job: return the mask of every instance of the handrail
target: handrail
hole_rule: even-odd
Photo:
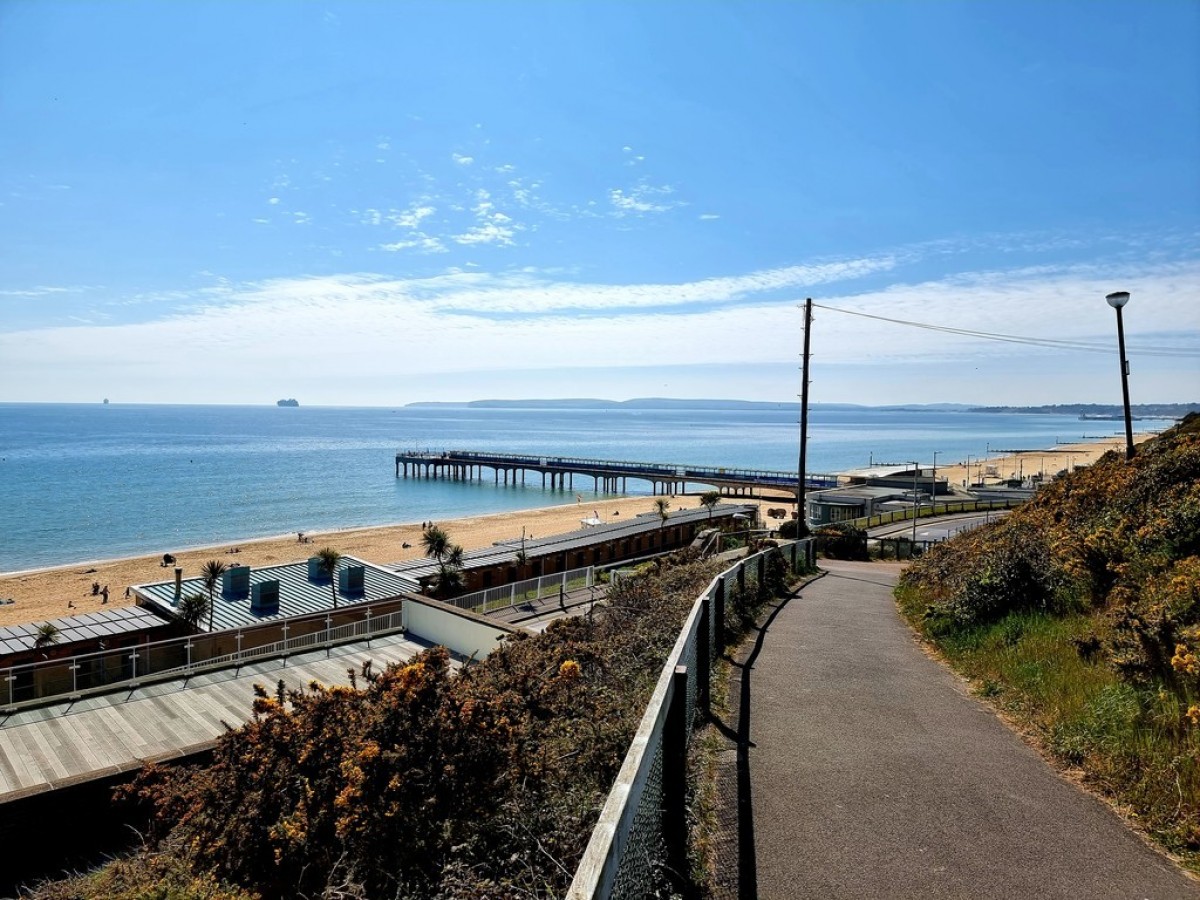
[[[1018,499],[962,501],[948,501],[930,506],[918,505],[915,509],[911,507],[886,513],[881,513],[830,524],[844,524],[863,530],[875,527],[913,519],[915,514],[917,518],[927,518],[971,512],[1016,508],[1025,503],[1026,499]]]
[[[349,641],[378,636],[403,630],[402,600],[398,597],[302,616],[280,619],[253,626],[202,633],[16,665],[0,670],[0,712],[7,712],[64,698],[71,699],[170,679],[215,669],[237,666],[251,660],[334,646]],[[280,634],[277,640],[260,640]],[[351,619],[335,625],[333,621]]]
[[[480,591],[454,597],[443,601],[459,608],[484,613],[500,609],[506,609],[546,596],[548,588],[551,595],[556,594],[560,585],[565,592],[569,583],[583,582],[576,587],[592,587],[595,582],[595,566],[581,568],[532,578],[484,589]]]

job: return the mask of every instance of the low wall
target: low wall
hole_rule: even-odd
[[[410,636],[443,646],[464,658],[482,659],[498,646],[503,638],[519,630],[509,625],[437,600],[416,595],[405,595],[403,608],[405,629]]]

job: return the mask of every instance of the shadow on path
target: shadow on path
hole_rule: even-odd
[[[728,727],[714,721],[722,732],[736,741],[738,864],[738,900],[757,900],[758,894],[752,787],[749,757],[749,749],[754,746],[750,739],[752,690],[751,675],[755,662],[761,651],[768,631],[775,619],[791,600],[799,595],[799,588],[775,603],[765,621],[755,628],[757,635],[752,650],[743,661],[731,660],[732,665],[741,670],[737,730],[735,735],[730,733]]]

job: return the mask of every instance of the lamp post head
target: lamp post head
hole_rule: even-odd
[[[1129,300],[1130,296],[1129,292],[1120,291],[1111,293],[1106,296],[1106,300],[1109,305],[1115,309],[1119,309],[1126,305]]]

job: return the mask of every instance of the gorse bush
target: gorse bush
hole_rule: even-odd
[[[514,636],[484,660],[455,675],[445,649],[436,648],[342,688],[312,684],[304,691],[259,690],[252,721],[220,738],[213,764],[202,768],[148,768],[126,792],[153,810],[153,840],[176,851],[197,872],[272,898],[319,895],[333,888],[343,897],[541,897],[564,893],[686,612],[719,567],[684,556],[656,564],[645,577],[624,579],[612,589],[604,616],[556,621],[542,636]]]
[[[1036,498],[1001,521],[943,543],[904,571],[897,592],[902,611],[981,687],[1042,738],[1046,747],[1067,763],[1082,768],[1090,782],[1132,808],[1154,836],[1200,869],[1200,417],[1192,415],[1176,428],[1141,446],[1131,462],[1114,453],[1045,487]]]
[[[1196,561],[1200,546],[1200,417],[1193,415],[1181,426],[1143,445],[1130,463],[1114,453],[1045,487],[1032,501],[1000,521],[935,548],[903,573],[901,585],[926,602],[926,614],[936,623],[958,627],[995,620],[1017,609],[1042,609],[1061,612],[1076,609],[1106,611],[1105,652],[1110,659],[1133,677],[1175,679],[1178,673],[1170,662],[1181,643],[1190,653],[1200,649],[1195,627],[1200,623],[1200,571]]]

